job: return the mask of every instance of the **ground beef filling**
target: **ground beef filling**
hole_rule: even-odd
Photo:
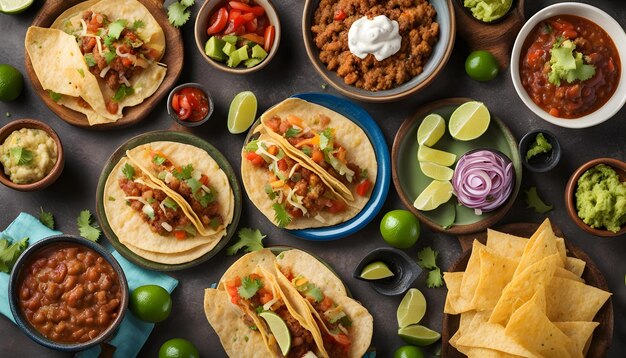
[[[324,195],[326,192],[326,187],[317,174],[299,165],[291,178],[287,180],[287,185],[294,190],[295,194],[302,197],[302,204],[308,211],[308,216],[315,216],[326,208],[331,206],[331,199]],[[285,201],[285,207],[289,214],[293,216],[303,216],[301,210],[293,206],[287,201]],[[286,156],[280,161],[284,161],[288,171],[291,171],[294,165],[298,164],[296,161]]]
[[[321,0],[314,16],[313,26],[311,28],[316,46],[319,50],[319,57],[329,70],[334,71],[348,84],[371,91],[386,90],[400,85],[421,74],[439,37],[439,25],[436,21],[436,9],[426,0]],[[371,18],[382,14],[398,22],[400,35],[402,36],[401,49],[394,55],[382,61],[377,61],[371,54],[361,60],[350,52],[348,44],[348,32],[353,22],[364,16]]]
[[[290,332],[292,340],[291,343],[291,348],[287,357],[290,358],[297,358],[301,357],[308,352],[316,350],[316,344],[311,333],[300,324],[292,315],[285,306],[283,306],[274,312],[284,320]]]

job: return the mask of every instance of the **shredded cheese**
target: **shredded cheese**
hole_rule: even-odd
[[[326,220],[319,214],[318,214],[313,218],[322,223],[326,223]]]
[[[87,35],[87,25],[84,19],[83,20],[81,17],[80,22],[82,26],[81,32],[81,36],[83,36]]]
[[[289,180],[294,174],[295,172],[300,165],[301,164],[296,163],[292,168],[288,176]]]
[[[106,66],[100,73],[101,74],[99,74],[101,78],[104,78],[110,69],[111,68],[110,66]]]
[[[305,215],[309,212],[308,211],[300,202],[302,197],[295,194],[295,193],[294,189],[290,189],[289,193],[287,196],[287,201],[293,206],[301,210],[304,216]]]

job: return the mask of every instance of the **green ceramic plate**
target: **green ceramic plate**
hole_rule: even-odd
[[[241,191],[235,173],[227,160],[217,149],[207,142],[193,135],[187,133],[174,131],[156,131],[143,134],[133,138],[120,146],[111,156],[104,167],[99,180],[96,195],[97,209],[97,216],[100,226],[114,248],[123,256],[132,262],[144,268],[161,271],[170,271],[186,269],[197,265],[211,258],[225,246],[236,231],[241,213]],[[114,167],[124,155],[126,151],[140,145],[156,141],[170,141],[193,145],[206,151],[218,164],[227,176],[234,195],[235,208],[234,209],[233,220],[227,228],[227,233],[213,249],[197,259],[183,264],[169,265],[148,260],[134,253],[121,243],[111,228],[105,215],[103,203],[104,188],[106,181]]]
[[[454,110],[462,104],[473,99],[461,98],[453,98],[436,101],[421,107],[413,117],[406,120],[400,128],[394,141],[392,155],[392,174],[395,187],[406,207],[410,210],[427,226],[433,230],[451,234],[467,234],[481,231],[491,226],[497,222],[508,212],[519,192],[522,176],[522,167],[515,138],[505,124],[491,112],[491,123],[486,132],[476,140],[468,141],[457,141],[450,136],[447,130],[444,136],[432,147],[456,154],[457,158],[471,150],[481,148],[498,150],[509,158],[513,163],[515,170],[515,181],[514,188],[510,197],[503,205],[494,211],[476,215],[472,209],[457,204],[457,199],[453,196],[449,203],[441,206],[433,211],[419,211],[413,207],[413,202],[432,180],[424,175],[420,169],[417,160],[417,145],[416,132],[424,117],[431,113],[439,113],[447,121]],[[441,224],[455,215],[454,225],[445,230]]]

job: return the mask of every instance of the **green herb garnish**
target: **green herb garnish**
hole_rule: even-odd
[[[275,213],[274,218],[276,222],[277,222],[279,227],[283,228],[290,224],[292,219],[287,212],[284,206],[278,203],[274,203],[272,207]]]
[[[249,299],[253,297],[259,289],[263,286],[260,279],[256,279],[252,280],[249,276],[243,278],[241,286],[238,289],[239,296],[245,299]]]
[[[28,165],[32,162],[33,158],[33,152],[28,149],[21,147],[14,147],[9,150],[13,162],[19,166],[23,166]]]
[[[297,136],[301,131],[301,130],[294,127],[291,127],[286,131],[285,136],[287,138],[291,138]]]
[[[258,229],[254,230],[250,228],[241,228],[237,234],[239,238],[236,243],[226,248],[226,255],[235,255],[241,248],[246,252],[250,252],[260,250],[264,248],[262,240],[267,236],[261,233]]]
[[[26,237],[22,239],[9,244],[9,241],[5,238],[0,239],[0,272],[9,273],[20,255],[24,251],[28,245],[28,239],[30,238]]]
[[[557,86],[561,86],[561,81],[566,80],[569,84],[577,80],[584,81],[592,78],[595,74],[596,70],[594,65],[584,64],[583,58],[583,54],[575,50],[576,46],[572,41],[559,38],[553,46],[550,52],[551,53],[550,66],[551,70],[548,75],[549,82]]]
[[[163,206],[170,209],[175,210],[180,206],[174,201],[174,200],[169,197],[166,198],[166,199],[162,201]]]
[[[112,99],[113,101],[118,102],[125,98],[126,97],[133,94],[134,93],[134,89],[123,84],[118,88],[118,89]]]
[[[84,57],[86,64],[90,67],[92,67],[96,65],[97,63],[92,53],[87,53],[89,54],[85,54]]]
[[[181,168],[175,168],[172,173],[174,177],[180,180],[186,180],[190,178],[191,178],[194,169],[191,163]]]
[[[101,234],[100,230],[96,225],[92,224],[92,220],[93,220],[91,212],[88,210],[83,210],[77,219],[77,223],[79,231],[81,236],[89,240],[96,242]]]
[[[40,208],[39,219],[40,222],[47,227],[53,230],[54,230],[55,221],[54,220],[53,214],[50,212],[44,211],[43,208]]]
[[[127,163],[123,166],[122,171],[122,172],[124,175],[128,180],[132,180],[134,178],[135,174],[135,170],[133,166],[128,163]]]
[[[128,21],[123,19],[119,19],[109,24],[108,31],[108,35],[114,39],[118,39],[128,22]]]

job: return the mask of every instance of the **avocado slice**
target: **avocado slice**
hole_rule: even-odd
[[[252,56],[250,57],[262,60],[266,58],[268,54],[267,53],[261,46],[257,44],[252,49]]]
[[[241,61],[241,60],[239,57],[239,51],[232,51],[234,52],[230,53],[229,58],[226,63],[228,67],[237,67]]]
[[[244,64],[247,68],[251,68],[257,65],[263,61],[263,60],[256,58],[248,58],[244,63]]]
[[[239,38],[235,35],[226,35],[222,37],[222,40],[229,43],[233,45],[237,45],[236,44]]]
[[[223,53],[229,56],[234,52],[236,51],[236,49],[235,45],[231,44],[230,42],[226,42],[223,47],[222,49]]]
[[[248,59],[249,58],[247,46],[242,46],[237,50],[239,57],[240,60],[243,61]]]
[[[228,57],[222,50],[226,42],[214,36],[212,36],[207,42],[205,46],[205,54],[209,57],[217,61],[223,62],[229,59]]]

